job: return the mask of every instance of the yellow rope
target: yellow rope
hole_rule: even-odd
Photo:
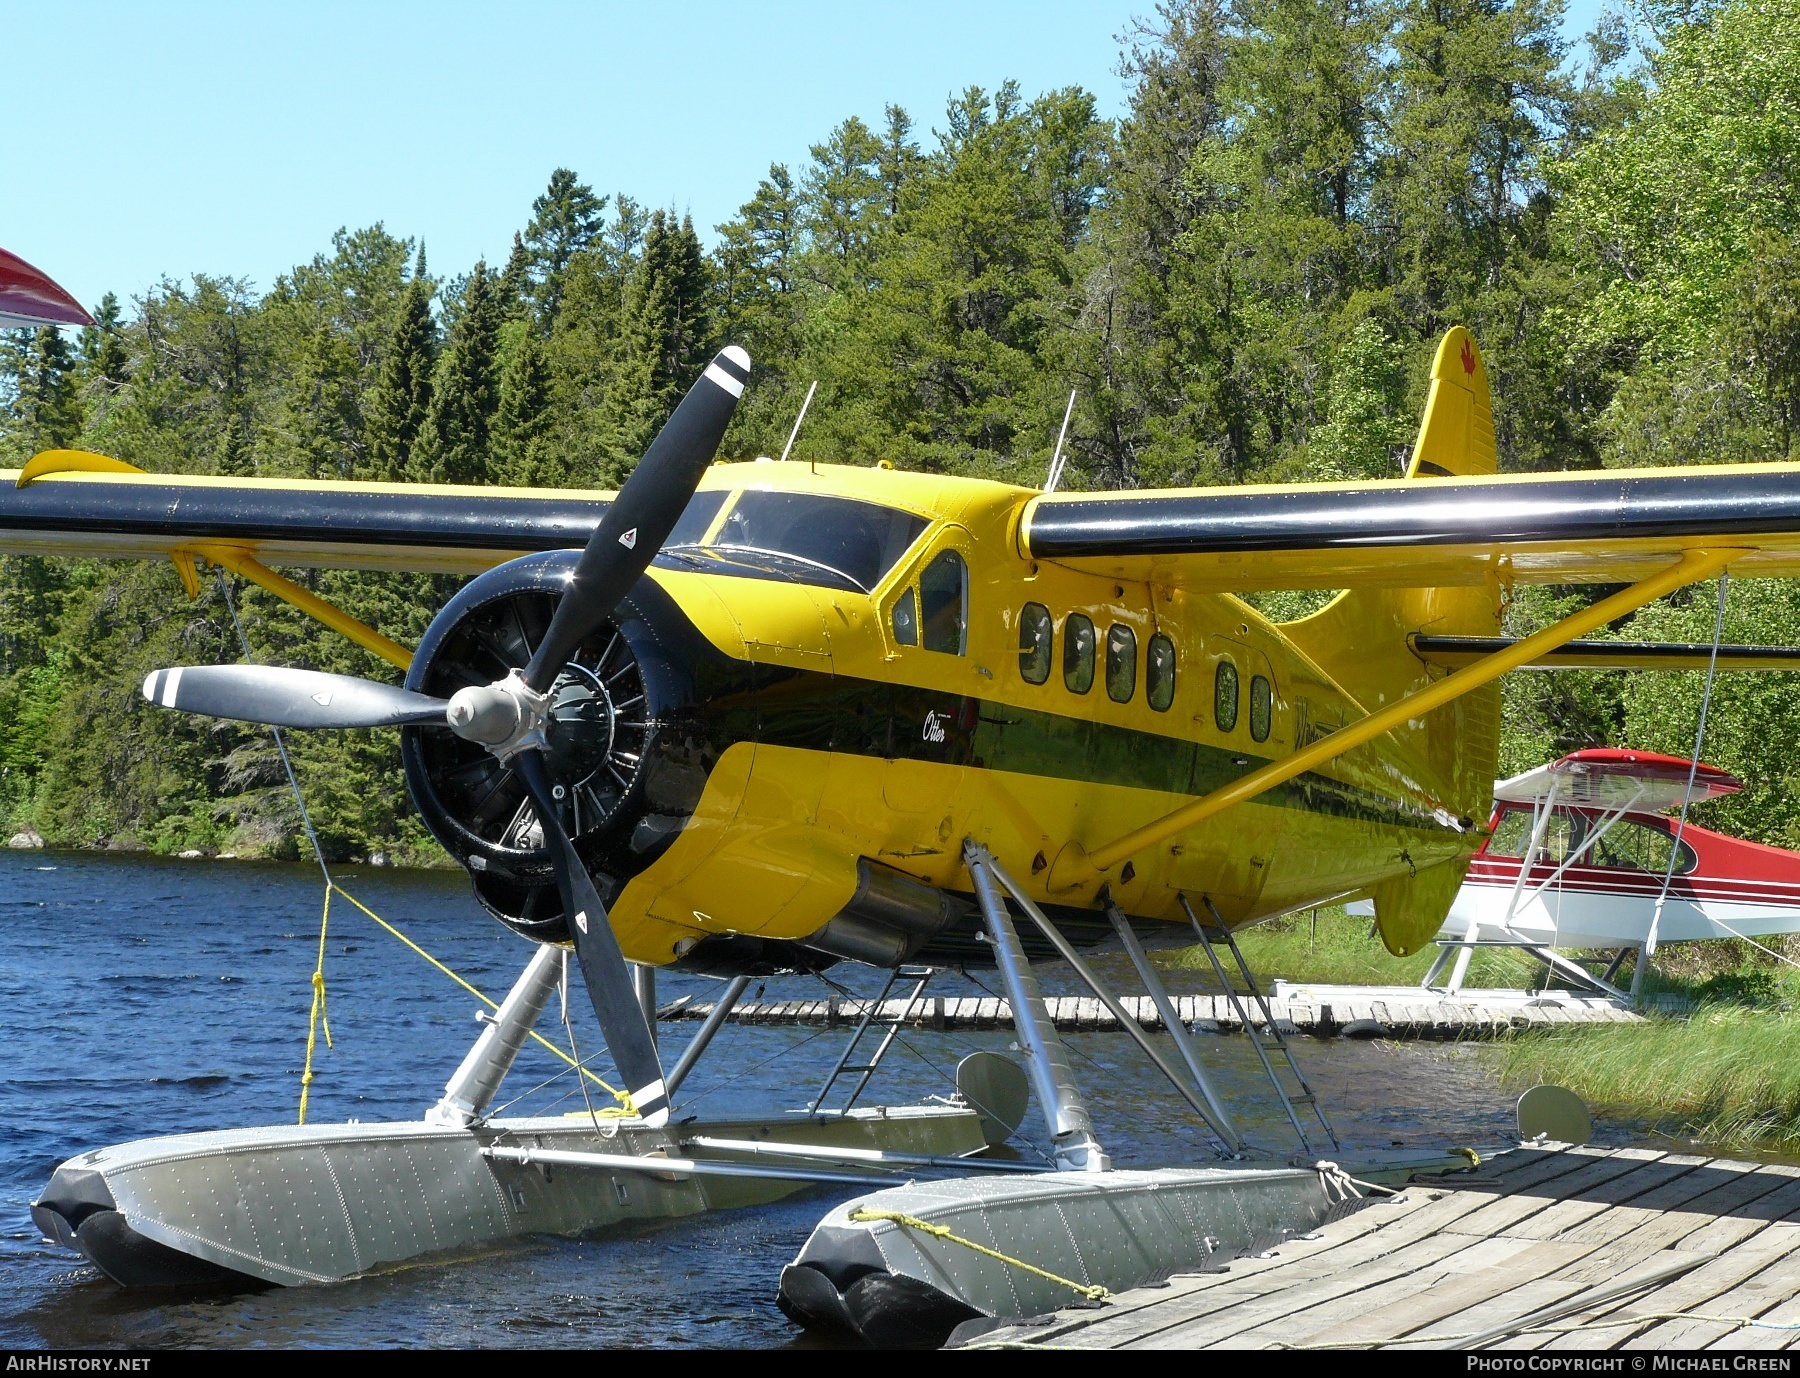
[[[498,1004],[393,925],[379,916],[332,880],[327,886],[326,911],[328,916],[331,891],[335,891],[381,928],[491,1009],[498,1010]],[[589,1069],[579,1067],[572,1056],[533,1030],[530,1037],[564,1062],[601,1087],[619,1102],[619,1108],[599,1111],[600,1115],[618,1117],[637,1113],[628,1092],[615,1088]],[[324,948],[324,931],[322,925],[320,949],[320,969],[314,972],[315,1014],[322,1018],[324,1007],[322,967]],[[306,1071],[303,1076],[301,1117],[304,1123],[307,1086],[310,1082],[313,1042],[309,1033]],[[329,1025],[326,1043],[330,1046]]]
[[[1471,1169],[1478,1167],[1482,1160],[1478,1152],[1470,1147],[1457,1147],[1450,1150],[1469,1159]]]
[[[305,1125],[310,1089],[314,1076],[313,1066],[317,1034],[323,1024],[327,1048],[333,1047],[326,1005],[326,986],[323,971],[328,931],[332,886],[329,882],[325,891],[317,958],[311,978],[313,994],[298,1112],[298,1124]]]
[[[1100,1302],[1109,1300],[1112,1294],[1105,1286],[1079,1283],[955,1234],[948,1228],[905,1213],[860,1207],[850,1213],[849,1218],[853,1223],[886,1220],[963,1246],[981,1254],[1071,1289],[1088,1300]]]

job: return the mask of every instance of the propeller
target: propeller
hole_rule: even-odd
[[[717,354],[652,442],[596,528],[568,580],[567,588],[528,666],[490,685],[465,687],[447,701],[363,679],[281,667],[241,666],[186,667],[152,672],[142,688],[147,699],[166,707],[277,726],[303,728],[441,725],[513,762],[531,798],[550,857],[587,988],[610,1050],[638,1113],[653,1127],[667,1123],[669,1100],[654,1042],[600,895],[561,822],[543,753],[550,690],[577,649],[614,613],[619,602],[649,567],[692,498],[719,445],[749,376],[750,356],[735,345]]]
[[[292,668],[251,665],[181,667],[150,672],[141,689],[150,702],[181,711],[289,728],[359,728],[446,723],[447,701],[362,678]]]

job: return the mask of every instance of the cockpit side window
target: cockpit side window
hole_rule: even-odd
[[[1626,818],[1615,822],[1595,844],[1585,862],[1595,866],[1642,871],[1661,876],[1668,871],[1673,837],[1663,827]],[[1697,867],[1697,855],[1684,840],[1674,874],[1685,875]]]
[[[694,545],[700,542],[712,525],[727,495],[724,490],[695,492],[664,543],[665,548]]]
[[[932,560],[921,576],[920,585],[923,644],[926,650],[958,655],[964,654],[966,649],[967,607],[967,567],[962,557],[954,550],[944,550]]]
[[[897,645],[918,646],[918,622],[916,601],[914,589],[909,585],[903,589],[893,606],[892,619],[894,637]]]

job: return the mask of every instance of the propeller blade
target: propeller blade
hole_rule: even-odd
[[[569,581],[568,588],[523,677],[538,693],[546,693],[577,648],[608,616],[651,563],[685,509],[716,452],[750,373],[750,356],[738,346],[728,346],[715,357],[660,430],[596,528]]]
[[[515,765],[530,794],[551,856],[585,983],[610,1051],[640,1116],[653,1128],[665,1124],[669,1115],[669,1099],[654,1041],[603,903],[562,825],[540,752],[525,749],[516,756]]]
[[[300,728],[361,728],[415,724],[445,724],[448,702],[374,681],[286,667],[247,665],[178,667],[150,672],[141,688],[145,698],[164,708],[279,727]]]

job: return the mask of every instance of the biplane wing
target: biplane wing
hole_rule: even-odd
[[[1627,807],[1639,813],[1656,813],[1688,802],[1697,803],[1741,791],[1742,780],[1717,767],[1656,753],[1616,748],[1589,748],[1495,784],[1495,799],[1505,802],[1538,804],[1547,800],[1569,807],[1613,810]]]
[[[5,249],[0,249],[0,328],[73,325],[85,326],[93,324],[91,317],[71,295],[40,270]]]

